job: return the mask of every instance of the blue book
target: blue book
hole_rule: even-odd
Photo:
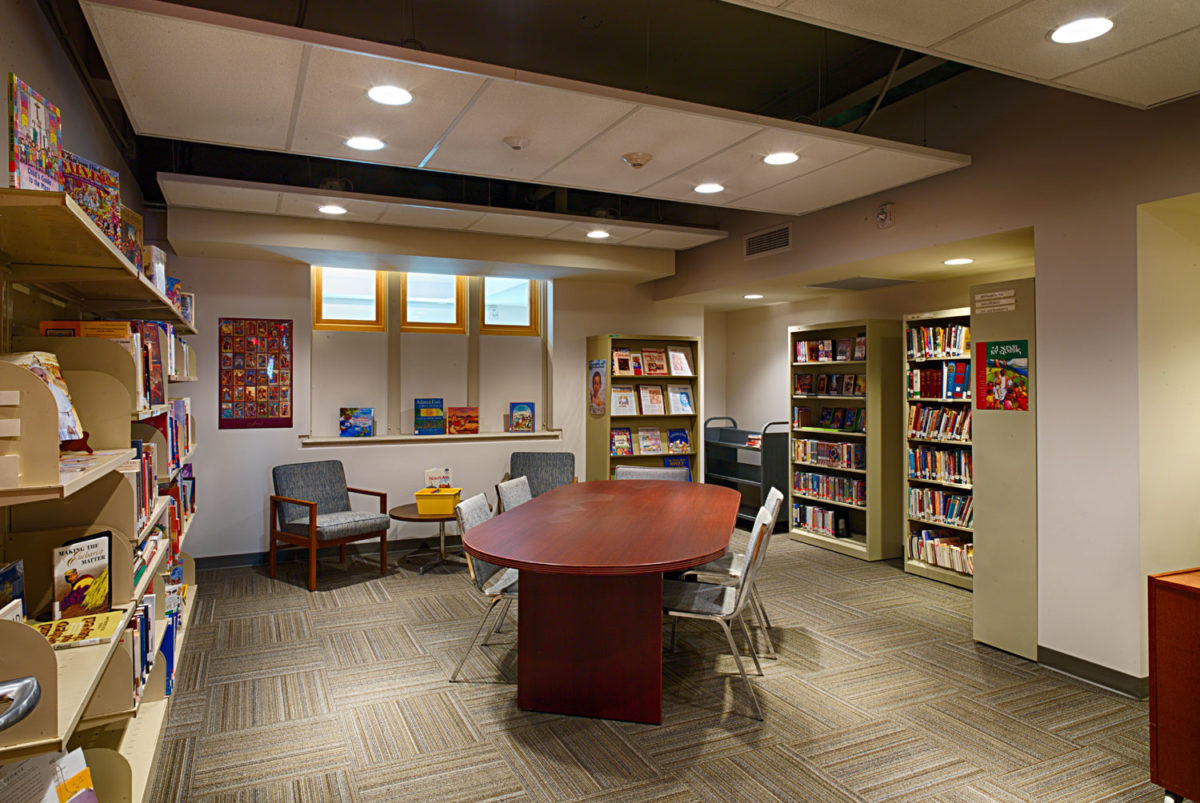
[[[444,399],[440,398],[415,398],[414,403],[414,433],[418,435],[438,435],[445,434],[446,425]]]
[[[339,425],[339,437],[373,437],[373,408],[359,407],[351,408],[340,408]]]
[[[689,472],[688,477],[688,482],[692,481],[689,457],[685,455],[678,455],[676,456],[668,456],[664,457],[664,466],[669,467],[682,467],[687,468]]]
[[[23,560],[18,559],[0,568],[0,610],[14,600],[21,600],[21,616],[24,617],[28,615],[25,605],[24,588],[24,573]]]
[[[531,402],[514,402],[510,404],[509,423],[509,431],[516,432],[535,432],[534,418],[535,404]]]

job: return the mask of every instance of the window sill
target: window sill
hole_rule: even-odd
[[[393,443],[431,443],[453,442],[525,440],[561,440],[561,430],[529,432],[487,432],[471,434],[421,435],[405,434],[396,434],[367,437],[348,437],[303,435],[299,438],[301,447],[375,445]]]

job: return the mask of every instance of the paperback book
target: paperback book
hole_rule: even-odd
[[[670,375],[675,376],[692,376],[694,373],[692,365],[690,348],[684,347],[667,347],[670,371]]]
[[[361,407],[344,407],[340,409],[339,424],[339,437],[369,437],[373,436],[374,423],[373,408]]]
[[[8,186],[17,189],[30,189],[48,191],[62,190],[61,115],[59,109],[27,85],[13,73],[8,74]]]
[[[42,351],[34,351],[5,354],[0,355],[0,359],[24,367],[46,384],[54,398],[58,415],[58,434],[60,441],[77,440],[83,436],[83,428],[75,408],[55,354]]]
[[[479,434],[479,409],[476,405],[469,407],[448,407],[447,414],[448,433],[453,434]]]
[[[445,423],[444,400],[440,398],[414,398],[414,435],[440,435],[445,434]]]
[[[630,349],[621,349],[614,349],[613,354],[613,370],[612,372],[614,376],[633,376]]]
[[[836,361],[850,361],[852,353],[852,340],[848,339],[838,339],[836,349]]]
[[[638,411],[635,393],[632,385],[612,385],[612,393],[611,416],[622,416],[637,415]]]
[[[685,429],[669,429],[667,451],[672,454],[687,454],[691,451],[689,430]]]
[[[30,624],[46,638],[54,649],[60,649],[106,643],[122,632],[121,624],[125,614],[120,610],[83,616],[60,619],[50,622],[39,622]]]
[[[857,361],[865,360],[867,355],[867,339],[865,334],[860,334],[855,339],[853,355],[853,359]]]
[[[685,455],[675,455],[673,456],[664,456],[663,461],[665,467],[682,467],[688,469],[688,482],[692,481],[691,469],[689,457]]]
[[[660,385],[640,385],[638,388],[641,405],[642,415],[664,415],[666,411],[664,404],[663,391]]]
[[[668,367],[666,351],[661,348],[644,348],[642,352],[642,361],[644,373],[649,376],[667,376],[670,372]]]
[[[62,178],[63,188],[79,205],[111,242],[119,246],[121,239],[121,214],[119,192],[119,173],[68,151],[62,150]]]
[[[613,428],[610,432],[610,456],[633,456],[633,451],[631,433],[630,428]]]
[[[650,427],[639,428],[639,454],[662,454],[661,434],[658,428]]]
[[[630,352],[630,365],[633,375],[638,376],[643,375],[642,356],[640,352]]]
[[[107,612],[111,609],[110,563],[112,532],[107,531],[72,540],[52,550],[53,586],[52,614],[55,620],[89,616]]]
[[[794,393],[800,395],[811,394],[813,391],[815,376],[810,373],[800,373],[795,375],[794,389]]]
[[[531,402],[512,402],[509,406],[509,431],[516,432],[535,432],[535,404]]]
[[[668,400],[670,407],[670,413],[675,414],[694,414],[695,412],[692,401],[692,392],[690,387],[686,385],[669,385],[667,389],[668,393]]]

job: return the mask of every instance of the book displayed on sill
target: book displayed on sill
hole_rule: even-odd
[[[667,389],[670,414],[694,414],[695,410],[692,403],[692,392],[690,387],[686,385],[668,385]]]
[[[374,408],[368,407],[342,407],[339,413],[339,437],[372,437],[374,433]]]
[[[691,349],[687,347],[676,347],[672,346],[667,349],[670,372],[671,376],[685,376],[689,377],[694,375],[691,354]]]
[[[443,467],[439,468],[430,468],[424,470],[424,488],[430,488],[453,487],[452,471],[450,467]]]
[[[69,541],[58,547],[53,548],[51,556],[52,564],[53,591],[52,614],[54,619],[78,618],[108,612],[111,608],[110,565],[112,532],[106,531]]]
[[[122,632],[121,624],[126,612],[118,610],[99,614],[61,619],[49,622],[29,622],[30,626],[39,631],[44,636],[54,649],[61,649],[107,643]]]
[[[663,389],[657,385],[638,385],[638,391],[641,408],[642,415],[664,415],[666,412],[663,395]]]
[[[661,434],[658,428],[654,427],[644,427],[638,429],[638,454],[662,454]]]
[[[58,191],[62,189],[61,113],[57,106],[47,100],[14,74],[8,73],[7,129],[8,133],[8,186],[17,189],[28,189],[48,191]]]
[[[449,434],[479,434],[479,408],[475,406],[465,407],[447,407],[447,422]]]
[[[688,469],[688,482],[692,481],[691,467],[689,457],[685,455],[676,455],[672,456],[664,456],[663,461],[664,467],[680,467]]]
[[[610,456],[633,456],[633,450],[631,432],[630,428],[623,428],[619,427],[610,429]]]
[[[632,376],[633,372],[631,362],[631,353],[629,349],[625,348],[613,349],[612,363],[613,367],[612,372],[614,376]]]
[[[446,422],[444,408],[444,400],[440,398],[414,398],[414,435],[444,435]]]
[[[633,385],[612,385],[611,416],[621,416],[638,415],[638,408]]]
[[[668,437],[667,452],[673,454],[686,454],[691,451],[690,436],[688,429],[668,429]]]
[[[642,353],[642,362],[644,374],[648,376],[668,376],[670,373],[667,360],[666,350],[662,348],[643,348]]]
[[[535,432],[535,402],[511,402],[509,406],[509,432]]]

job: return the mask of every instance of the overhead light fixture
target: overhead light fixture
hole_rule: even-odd
[[[799,155],[794,152],[786,151],[777,152],[771,153],[763,157],[762,161],[769,165],[785,165],[794,163],[799,160]]]
[[[1052,31],[1050,35],[1051,40],[1057,43],[1066,44],[1078,43],[1097,38],[1109,32],[1113,27],[1112,20],[1102,17],[1090,17],[1076,20],[1060,26]]]
[[[759,300],[763,298],[763,294],[746,294],[743,299],[750,300]]]
[[[347,213],[347,210],[342,206],[334,204],[326,204],[318,207],[318,212],[328,215],[342,215]]]
[[[647,152],[630,152],[622,155],[622,160],[630,167],[636,170],[643,168],[647,163],[653,159],[653,155]]]
[[[382,105],[395,106],[406,105],[413,100],[412,93],[402,88],[391,85],[378,85],[370,88],[367,93],[368,97],[373,101]]]
[[[353,136],[345,140],[345,145],[353,149],[365,151],[373,151],[382,149],[385,145],[382,141],[376,138],[367,136]]]
[[[703,194],[712,194],[724,191],[725,187],[719,183],[711,182],[706,182],[695,186],[693,191]]]
[[[588,231],[586,235],[589,238],[598,240],[610,238],[610,232],[600,229]]]
[[[953,258],[942,261],[944,265],[950,266],[954,266],[971,264],[974,260],[970,258]]]

